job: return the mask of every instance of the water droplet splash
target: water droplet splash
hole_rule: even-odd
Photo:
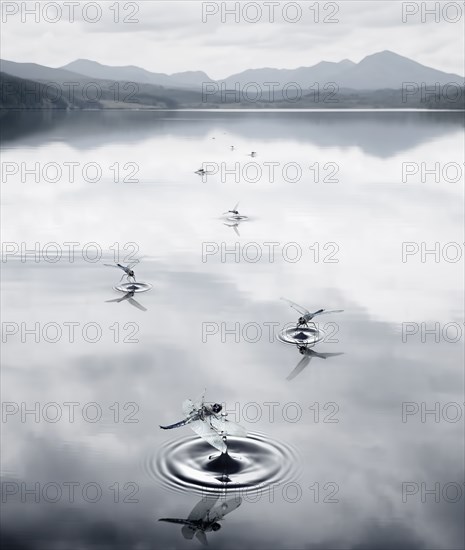
[[[295,327],[286,328],[279,332],[277,336],[278,340],[284,343],[295,345],[313,345],[320,341],[324,338],[325,334],[323,330],[312,327],[301,326],[301,327],[293,326]]]
[[[299,462],[295,451],[289,446],[266,438],[260,434],[254,433],[245,438],[227,436],[228,453],[222,454],[218,452],[212,453],[212,447],[199,437],[193,436],[172,440],[162,447],[157,454],[151,454],[146,458],[145,468],[150,477],[155,479],[167,488],[178,492],[188,490],[204,495],[209,493],[213,494],[246,490],[248,494],[264,490],[279,483],[284,483],[295,477]]]
[[[139,282],[127,282],[125,283],[119,284],[113,287],[115,290],[126,293],[130,292],[139,293],[149,291],[152,287],[151,283]]]

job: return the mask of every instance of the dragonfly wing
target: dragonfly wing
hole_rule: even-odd
[[[239,231],[236,224],[235,226],[234,224],[233,228],[235,232],[237,235],[238,236],[240,237],[240,235]]]
[[[129,292],[122,296],[122,297],[106,301],[107,303],[111,303],[114,302],[119,303],[125,300],[128,300],[132,294],[133,293]]]
[[[218,521],[223,520],[224,516],[238,508],[242,502],[242,497],[236,497],[223,502],[218,504],[211,512],[209,517],[211,521]]]
[[[203,545],[208,546],[208,543],[205,532],[198,530],[196,534],[197,539],[203,544]]]
[[[189,525],[184,525],[181,530],[182,533],[185,539],[191,540],[194,537],[196,530],[195,528]]]
[[[234,207],[232,210],[237,210],[238,207],[240,203],[239,201]]]
[[[196,420],[189,423],[190,426],[197,434],[211,445],[223,453],[227,451],[227,447],[222,437],[215,429],[210,426],[209,421]]]
[[[120,269],[121,269],[121,267],[117,265],[113,264],[106,264],[105,262],[104,266],[117,268]]]
[[[343,354],[343,352],[333,353],[316,353],[315,351],[315,356],[319,358],[326,359],[332,357],[338,356]]]
[[[342,312],[345,310],[323,310],[323,311],[315,313],[314,315],[321,315],[325,314],[336,313]]]
[[[211,417],[211,423],[216,431],[225,433],[223,435],[229,435],[233,436],[246,437],[247,433],[246,429],[240,425],[234,422],[227,420],[224,416],[216,415]]]
[[[297,376],[309,363],[311,359],[312,358],[308,356],[304,356],[290,374],[286,378],[288,381],[291,380]]]
[[[281,299],[289,303],[290,306],[301,314],[304,315],[311,313],[306,309],[292,301],[282,297]]]
[[[146,311],[148,310],[137,301],[134,298],[130,297],[129,296],[128,300],[130,304],[142,311]]]
[[[205,519],[217,502],[219,497],[215,497],[211,498],[202,498],[194,507],[188,516],[188,520],[192,521],[203,520]]]
[[[182,410],[183,414],[187,417],[191,415],[196,409],[192,400],[190,399],[186,399],[182,404]]]

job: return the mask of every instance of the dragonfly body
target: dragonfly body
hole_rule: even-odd
[[[239,216],[238,206],[239,204],[238,202],[234,207],[234,208],[223,213],[224,214],[228,214],[230,213],[234,215],[235,216]]]
[[[159,426],[163,429],[172,429],[184,426],[190,423],[198,420],[206,422],[211,418],[222,410],[222,406],[219,404],[214,404],[211,406],[203,405],[201,409],[197,410],[181,421],[167,426]]]
[[[123,266],[123,265],[118,263],[117,266],[123,270],[127,275],[129,277],[134,278],[135,276],[135,274],[131,266]]]
[[[280,298],[289,303],[290,306],[297,311],[300,315],[297,322],[297,327],[305,326],[308,327],[309,323],[316,324],[312,321],[314,317],[320,315],[325,314],[342,312],[344,310],[330,310],[320,309],[316,311],[312,312],[301,306],[292,301],[285,298]]]
[[[133,268],[135,264],[135,263],[125,266],[119,263],[115,264],[105,264],[105,266],[114,267],[116,267],[124,271],[124,276],[123,274],[120,280],[122,280],[125,276],[129,282],[136,282],[135,275]]]
[[[177,423],[159,427],[163,429],[172,429],[188,425],[201,437],[211,445],[219,450],[223,453],[227,453],[226,435],[246,436],[246,430],[238,424],[227,420],[225,415],[221,414],[222,409],[222,405],[215,403],[211,405],[205,404],[203,395],[201,400],[194,402],[188,399],[184,402],[182,407],[185,418]]]
[[[321,309],[317,311],[312,313],[307,313],[298,318],[298,323],[297,321],[298,326],[308,326],[308,323],[317,315],[323,313],[324,309]]]

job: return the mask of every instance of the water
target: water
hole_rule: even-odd
[[[6,540],[15,548],[187,548],[202,545],[184,538],[180,527],[159,518],[186,518],[202,496],[216,492],[220,502],[242,499],[207,537],[213,548],[463,548],[464,495],[453,494],[464,483],[463,387],[463,335],[454,344],[454,328],[463,327],[463,258],[455,262],[417,254],[402,262],[402,243],[463,243],[463,177],[454,183],[452,170],[437,182],[429,175],[423,183],[420,172],[402,183],[402,164],[464,163],[463,115],[454,113],[400,113],[90,112],[86,113],[10,113],[2,122],[2,163],[18,163],[18,173],[2,180],[2,242],[33,250],[51,243],[75,252],[58,255],[50,244],[47,257],[9,255],[2,265],[2,321],[9,324],[2,355],[2,399],[8,413],[2,427],[3,524]],[[167,433],[158,427],[182,419],[181,402],[206,390],[208,400],[227,404],[228,418],[246,426],[251,438],[230,442],[235,467],[224,474],[215,449],[197,439],[188,426]],[[318,319],[322,337],[308,363],[295,345],[284,345],[277,336],[299,316],[279,297],[284,296],[310,309],[335,308],[345,312]],[[128,289],[115,290],[122,273],[103,266],[118,261],[126,265],[136,258],[136,280],[153,286],[121,301]],[[450,333],[421,338],[421,330],[402,341],[402,322],[449,325]],[[240,201],[239,214],[249,217],[234,229],[222,214]],[[36,181],[21,169],[56,162]],[[439,485],[439,502],[421,492]],[[77,163],[74,181],[70,181],[65,163]],[[209,163],[211,175],[194,174],[203,163]],[[439,402],[439,422],[433,414],[421,416]],[[26,333],[39,322],[37,336]],[[64,171],[56,182],[54,169]]]

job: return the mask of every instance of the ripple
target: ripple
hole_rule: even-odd
[[[126,282],[128,283],[123,283],[113,287],[115,290],[126,293],[129,292],[139,293],[149,291],[152,287],[151,283],[138,282],[132,283]]]
[[[147,456],[145,466],[148,475],[168,489],[180,492],[187,490],[201,494],[238,491],[246,489],[248,494],[265,490],[274,485],[283,483],[295,476],[299,462],[295,451],[289,446],[264,437],[260,434],[254,433],[245,438],[228,437],[228,454],[212,453],[214,449],[198,436],[190,436],[170,441],[159,449],[158,453]]]
[[[227,217],[228,220],[233,221],[243,221],[249,219],[248,216],[242,215],[235,215]]]
[[[306,327],[289,327],[291,328],[286,328],[277,334],[277,339],[283,343],[295,345],[311,345],[315,344],[323,339],[325,335],[324,331],[321,329]]]

